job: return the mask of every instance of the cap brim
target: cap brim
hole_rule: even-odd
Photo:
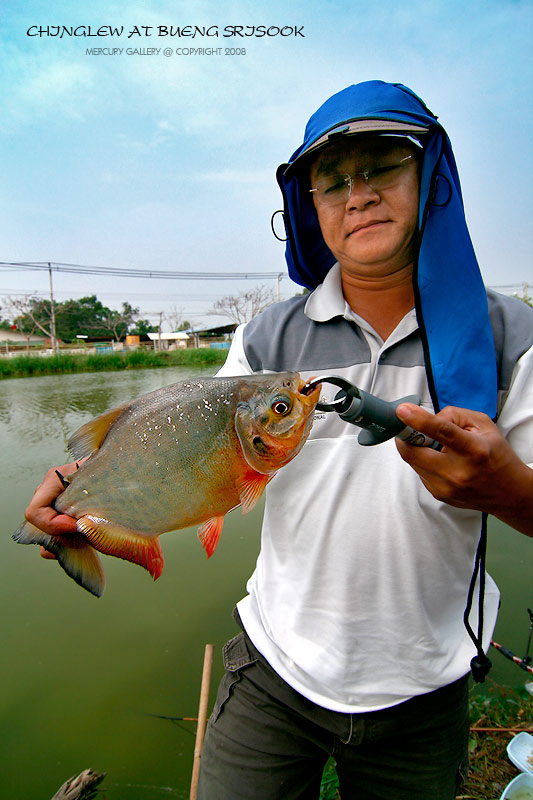
[[[289,164],[284,174],[288,176],[305,160],[316,151],[328,144],[334,143],[342,137],[356,134],[377,133],[413,136],[425,134],[429,131],[427,127],[399,121],[380,119],[358,119],[338,125],[328,131],[312,143],[298,155],[296,159]]]

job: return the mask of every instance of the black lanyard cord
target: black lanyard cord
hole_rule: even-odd
[[[492,664],[490,660],[484,652],[482,644],[484,613],[486,549],[487,545],[487,513],[483,512],[482,517],[481,533],[476,552],[474,569],[470,583],[468,593],[467,604],[464,615],[464,624],[469,635],[477,650],[477,654],[471,659],[471,668],[473,677],[476,682],[484,682],[486,676],[491,668]],[[475,586],[479,574],[478,619],[478,631],[476,636],[470,625],[469,618],[472,607]]]

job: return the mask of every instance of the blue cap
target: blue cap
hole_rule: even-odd
[[[422,165],[419,212],[419,238],[413,278],[417,315],[425,351],[426,370],[435,410],[452,405],[485,412],[493,419],[496,415],[497,387],[496,358],[486,294],[466,223],[459,178],[449,138],[435,116],[415,93],[401,84],[367,81],[347,88],[329,98],[311,117],[306,127],[303,142],[287,162],[278,168],[277,177],[284,199],[284,221],[287,234],[286,259],[290,276],[296,283],[311,289],[319,285],[335,262],[335,258],[324,242],[307,184],[299,185],[298,167],[320,148],[342,137],[370,133],[391,133],[422,136],[424,145]]]

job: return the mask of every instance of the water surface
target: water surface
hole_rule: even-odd
[[[188,797],[194,742],[194,723],[176,723],[150,715],[196,716],[205,643],[216,644],[211,703],[222,668],[220,658],[222,644],[237,631],[231,619],[232,606],[243,595],[259,549],[260,508],[245,517],[236,511],[228,516],[217,552],[208,562],[193,529],[162,536],[166,568],[156,584],[145,571],[121,560],[103,557],[108,584],[104,596],[97,600],[68,579],[57,564],[40,559],[37,548],[16,546],[9,538],[22,519],[25,506],[49,466],[69,462],[65,442],[79,426],[106,409],[192,374],[176,368],[15,379],[0,381],[0,486],[2,525],[0,570],[4,628],[2,637],[0,715],[0,797],[39,800],[52,796],[66,779],[88,767],[109,773],[105,783],[107,800],[152,800]],[[528,629],[526,606],[533,607],[530,541],[500,524],[491,524],[489,566],[502,591],[502,607],[495,638],[523,655]],[[493,680],[515,686],[525,681],[527,675],[493,651]]]

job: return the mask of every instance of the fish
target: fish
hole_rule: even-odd
[[[69,440],[67,445],[75,460],[86,459],[73,474],[60,477],[65,488],[53,503],[56,511],[76,518],[76,533],[53,536],[24,521],[11,537],[19,544],[38,544],[55,556],[65,573],[90,593],[100,598],[105,588],[105,575],[99,553],[114,556],[142,566],[156,580],[162,574],[164,559],[159,538],[162,533],[199,525],[198,536],[208,557],[217,549],[226,513],[238,507],[246,514],[256,505],[269,481],[301,451],[311,429],[320,386],[310,392],[297,372],[287,372],[228,377],[214,377],[185,380],[151,392],[109,410],[82,426]]]

